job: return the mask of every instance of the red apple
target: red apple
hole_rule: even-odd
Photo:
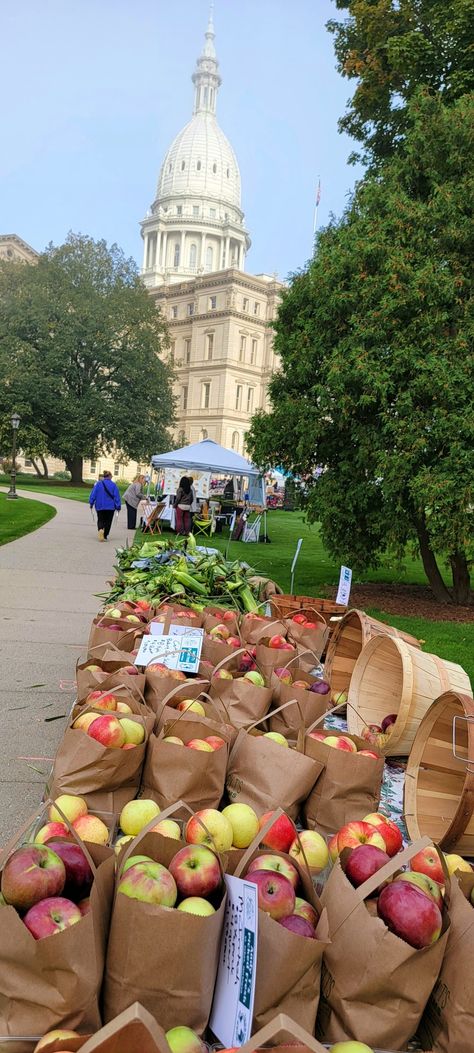
[[[223,622],[229,621],[230,622],[235,622],[236,620],[236,613],[232,610],[228,609],[223,612],[222,618]]]
[[[121,674],[131,675],[135,676],[139,675],[139,673],[138,668],[134,665],[130,665],[123,667],[120,671]]]
[[[73,842],[53,841],[49,846],[63,861],[66,873],[66,879],[63,891],[63,896],[76,902],[85,898],[88,894],[93,881],[93,873],[84,852],[80,846]]]
[[[117,699],[112,693],[105,694],[98,690],[96,690],[89,693],[86,699],[86,703],[96,708],[103,709],[110,711],[115,711],[117,706]]]
[[[213,747],[207,740],[195,738],[188,741],[186,745],[187,747],[198,751],[207,752],[213,752]]]
[[[258,907],[267,913],[276,921],[293,913],[295,904],[295,895],[293,886],[283,874],[261,870],[256,870],[247,875],[245,880],[256,884],[258,892]]]
[[[308,733],[310,737],[317,741],[325,742],[326,738],[326,736],[323,732],[319,731],[312,731]]]
[[[306,681],[300,680],[294,680],[292,687],[297,688],[305,690],[309,690],[310,686]]]
[[[237,649],[241,647],[241,643],[240,638],[234,635],[230,635],[232,636],[229,636],[226,642],[228,646],[235,648],[233,649]]]
[[[389,855],[384,851],[374,845],[366,844],[362,844],[352,850],[345,864],[345,873],[352,885],[357,888],[389,861]]]
[[[338,833],[337,838],[338,852],[340,853],[343,848],[356,848],[360,844],[368,844],[373,845],[385,852],[386,848],[385,842],[383,838],[376,828],[370,824],[362,821],[355,821],[344,825]]]
[[[251,655],[250,654],[246,654],[241,657],[238,668],[238,671],[242,673],[250,671],[256,669],[256,664]]]
[[[390,930],[414,948],[419,949],[426,947],[436,942],[440,935],[442,926],[442,915],[436,903],[423,892],[407,881],[394,881],[383,888],[378,898],[377,905],[378,914]]]
[[[50,821],[40,828],[40,829],[35,836],[35,843],[40,844],[44,844],[55,838],[70,838],[69,828],[62,821]]]
[[[283,641],[283,642],[280,649],[283,650],[293,652],[297,649],[291,644],[287,641]]]
[[[338,843],[338,832],[332,836],[328,842],[328,848],[329,858],[333,864],[337,859],[339,854]]]
[[[423,873],[432,878],[441,885],[445,885],[445,878],[439,856],[434,846],[428,846],[415,855],[411,860],[410,865],[410,869],[416,872]]]
[[[299,881],[298,872],[292,863],[280,856],[267,853],[263,853],[250,863],[247,874],[262,870],[283,874],[292,885],[295,890]]]
[[[82,915],[77,905],[64,897],[57,896],[43,899],[30,908],[23,919],[25,925],[36,940],[42,939],[59,932],[81,921]]]
[[[224,746],[225,746],[225,740],[218,736],[211,736],[206,736],[206,741],[212,746],[213,750],[217,750]]]
[[[288,930],[300,936],[312,939],[316,939],[314,928],[306,919],[295,913],[281,919],[280,920],[280,924]]]
[[[140,901],[166,907],[172,907],[176,904],[177,894],[176,884],[170,871],[161,864],[150,859],[133,864],[123,874],[118,888],[118,892]]]
[[[233,678],[232,673],[225,669],[221,668],[213,673],[212,676],[213,679],[217,679],[232,680]]]
[[[274,673],[279,680],[283,683],[288,685],[292,685],[292,675],[289,669],[285,667],[279,667],[274,669]]]
[[[226,640],[231,636],[229,628],[224,624],[222,623],[215,626],[210,630],[209,635],[210,637]],[[240,640],[239,645],[240,647]]]
[[[279,635],[273,635],[268,641],[268,647],[272,649],[283,649],[286,642],[283,636]]]
[[[402,848],[403,840],[401,832],[395,822],[381,813],[371,813],[362,820],[376,827],[378,831],[382,836],[386,846],[386,850],[389,856],[394,856]]]
[[[262,844],[276,851],[287,852],[292,844],[295,837],[295,829],[294,825],[287,815],[284,814],[279,816],[267,832],[262,839]],[[261,830],[265,824],[276,812],[270,811],[263,815],[259,821]]]
[[[358,751],[359,755],[369,757],[373,759],[380,759],[378,754],[370,750],[367,750],[363,749]]]
[[[307,620],[304,624],[304,628],[310,630],[314,630],[319,628],[318,624],[314,622],[308,621]]]
[[[398,714],[391,714],[386,717],[382,720],[381,728],[382,732],[390,732],[397,719]]]
[[[307,622],[306,615],[305,615],[301,613],[298,613],[292,616],[292,620],[294,623],[303,625]]]
[[[63,862],[48,846],[31,843],[18,849],[9,857],[4,867],[1,879],[1,892],[6,902],[19,910],[25,911],[44,898],[58,896],[63,890],[66,878],[66,870]]]
[[[374,724],[370,724],[362,729],[361,736],[363,740],[370,742],[374,742],[376,734],[382,734],[382,730],[381,726]]]
[[[325,737],[325,742],[327,746],[348,752],[354,753],[357,752],[357,746],[352,740],[343,735],[331,735]]]
[[[87,735],[97,741],[102,745],[109,748],[121,748],[125,743],[125,734],[118,719],[111,714],[98,717],[91,723],[87,730]]]
[[[185,897],[192,896],[201,896],[206,897],[218,889],[221,883],[221,872],[217,858],[211,850],[204,845],[192,844],[184,847],[176,853],[169,866],[170,871],[175,880],[180,895]]]

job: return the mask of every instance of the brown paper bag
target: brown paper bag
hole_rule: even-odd
[[[304,727],[300,728],[300,733],[295,748],[286,748],[254,730],[261,721],[257,721],[253,728],[239,731],[229,758],[226,782],[227,795],[232,803],[245,803],[251,806],[259,816],[270,810],[280,807],[295,821],[298,816],[301,804],[308,796],[320,771],[320,767],[310,757],[305,755]]]
[[[358,889],[354,889],[342,870],[340,860],[335,864],[320,898],[328,913],[331,942],[326,951],[323,969],[321,998],[316,1034],[324,1041],[333,1042],[352,1038],[383,1049],[403,1050],[416,1031],[424,1009],[439,973],[447,944],[449,928],[449,877],[447,883],[442,935],[436,943],[419,951],[391,932],[380,918],[371,916],[363,901],[431,841],[425,837],[395,856]]]
[[[231,670],[237,669],[238,661],[236,657],[237,649],[206,634],[203,639],[201,658],[212,663],[215,668],[223,659],[229,659],[228,665]],[[237,650],[240,656],[240,649]]]
[[[158,673],[146,669],[145,674],[145,699],[147,704],[155,713],[159,713],[165,701],[168,697],[175,699],[174,705],[188,698],[196,698],[202,690],[209,688],[209,680],[201,677],[194,679],[189,677],[182,681],[172,676],[162,676]]]
[[[312,609],[306,608],[296,613],[308,613],[308,621],[315,623],[317,627],[314,629],[307,629],[304,624],[300,624],[295,622],[290,618],[285,619],[285,624],[289,641],[300,647],[310,649],[319,660],[323,653],[328,640],[330,631],[326,621],[322,614],[314,608]]]
[[[380,751],[370,746],[371,750],[378,754],[378,759],[362,756],[358,753],[351,753],[328,746],[323,742],[311,738],[309,733],[324,720],[324,714],[309,727],[305,740],[305,752],[318,763],[320,771],[303,807],[305,825],[323,834],[333,834],[348,822],[363,819],[365,815],[376,812],[379,804],[384,765],[384,759]],[[367,743],[361,738],[347,734],[347,737],[354,741],[359,749],[367,748]],[[339,733],[333,730],[322,730],[325,737]]]
[[[305,728],[311,727],[317,719],[325,714],[326,710],[325,696],[314,693],[306,689],[280,683],[278,692],[280,706],[290,702],[294,703],[278,713],[274,710],[269,712],[268,723],[269,730],[283,734],[286,739],[295,739],[300,725],[301,713]],[[298,679],[304,680],[309,686],[314,682],[314,678],[305,673],[300,673]]]
[[[253,1035],[240,1049],[240,1053],[254,1053],[263,1047],[269,1053],[297,1053],[326,1053],[326,1049],[307,1031],[285,1013],[280,1013]],[[274,1039],[280,1038],[278,1044]]]
[[[320,984],[323,955],[329,944],[329,928],[327,914],[316,895],[309,871],[292,857],[291,861],[298,871],[300,879],[300,894],[318,911],[319,919],[314,940],[299,936],[287,930],[263,911],[259,909],[258,922],[257,967],[252,1030],[271,1022],[277,1012],[284,1012],[298,1017],[299,1024],[314,1033],[320,993]],[[235,871],[236,878],[245,876],[250,862],[261,853],[257,846],[267,827],[271,826],[273,820],[269,820],[243,855]],[[272,852],[272,854],[288,858],[284,853]]]
[[[102,653],[109,648],[112,643],[120,649],[126,652],[131,652],[135,646],[135,640],[140,640],[143,634],[143,627],[137,629],[136,624],[131,627],[128,622],[114,623],[109,619],[94,618],[91,628],[87,649],[87,656],[100,656],[99,648],[103,648]],[[110,624],[120,624],[122,631],[117,631],[110,628]]]
[[[145,675],[137,669],[135,674],[129,674],[124,670],[133,663],[129,655],[124,652],[115,651],[110,648],[101,659],[96,659],[93,663],[100,667],[97,672],[89,668],[92,659],[76,663],[77,696],[79,701],[83,701],[90,691],[98,689],[112,689],[120,685],[125,685],[134,696],[140,697],[144,694],[145,680]]]
[[[254,645],[259,643],[263,639],[275,635],[282,635],[286,640],[287,634],[287,628],[284,622],[280,619],[276,619],[252,613],[248,613],[243,616],[240,626],[240,631],[243,642]]]
[[[258,641],[257,646],[256,662],[258,667],[264,676],[266,683],[271,683],[272,676],[274,669],[283,667],[287,664],[290,657],[294,657],[297,653],[295,648],[291,651],[282,649],[270,648],[262,641]]]
[[[469,899],[470,894],[474,886],[474,873],[459,873],[451,879],[450,916],[451,922],[446,949],[439,976],[427,1004],[418,1033],[423,1049],[439,1053],[465,1053],[473,1046],[474,1024],[474,979],[473,972],[474,950],[474,908]]]
[[[129,750],[106,747],[79,729],[71,728],[75,718],[72,718],[58,747],[49,782],[49,794],[54,799],[64,793],[83,796],[90,808],[119,813],[127,802],[135,797],[140,785],[142,769],[145,757],[147,741],[153,725],[153,714],[146,717],[133,714],[127,717],[145,728],[145,741]],[[94,711],[99,716],[104,714],[104,710],[95,710],[91,707],[83,707],[82,712]],[[116,713],[117,719],[122,719],[121,714]]]
[[[136,1002],[104,1027],[84,1045],[79,1048],[85,1053],[169,1053],[169,1048],[163,1028],[158,1024],[150,1013]]]
[[[232,680],[222,679],[215,675],[219,669],[228,666],[229,661],[226,657],[215,668],[210,687],[210,695],[212,699],[219,698],[225,705],[229,720],[235,728],[244,727],[265,716],[268,711],[272,697],[272,689],[266,686],[256,686],[242,676],[234,676]],[[236,657],[247,653],[246,648],[234,652]]]
[[[202,615],[202,626],[207,633],[218,624],[225,624],[233,635],[240,636],[239,623],[239,612],[235,610],[221,608],[210,606],[203,610]]]
[[[196,811],[205,808],[218,808],[224,793],[229,746],[221,727],[210,722],[189,721],[182,712],[165,725],[158,735],[151,734],[148,744],[142,779],[142,792],[144,797],[152,799],[163,809],[181,799]],[[181,738],[185,744],[194,739],[215,735],[225,739],[225,744],[211,753],[163,741],[169,735]]]
[[[136,1001],[140,1002],[166,1030],[180,1023],[202,1034],[207,1025],[210,1013],[218,963],[226,897],[224,881],[221,899],[213,915],[203,917],[134,900],[120,893],[116,894],[112,913],[103,993],[104,1017],[106,1022]],[[122,867],[130,856],[140,852],[167,866],[181,846],[180,842],[147,831],[156,822],[155,818],[126,848],[120,858],[117,879],[119,885]],[[160,815],[160,820],[186,808],[185,802],[179,801]],[[189,815],[195,814],[188,808]]]
[[[100,1026],[99,999],[104,967],[114,872],[114,852],[101,846],[86,844],[79,839],[67,819],[63,817],[72,837],[82,848],[94,873],[94,880],[90,895],[91,910],[79,922],[59,933],[36,941],[12,906],[1,907],[0,948],[0,1034],[13,1036],[43,1034],[59,1026],[91,1032]],[[15,836],[0,853],[0,871],[14,850],[22,844],[38,817],[37,813],[30,817]],[[40,813],[46,815],[52,802],[48,799]]]

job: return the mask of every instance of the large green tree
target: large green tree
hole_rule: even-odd
[[[419,96],[411,104],[411,127],[402,156],[395,156],[382,173],[369,175],[360,185],[342,218],[320,233],[314,259],[304,271],[294,277],[283,299],[276,324],[275,348],[281,357],[281,368],[270,384],[272,412],[254,418],[247,443],[258,464],[279,464],[307,479],[309,515],[321,521],[323,539],[331,553],[359,569],[379,563],[389,550],[400,555],[410,541],[417,546],[434,593],[441,601],[471,602],[469,571],[474,553],[474,381],[472,293],[473,265],[472,242],[474,102],[465,98],[446,108],[438,98]],[[452,571],[453,589],[446,588],[438,564],[445,558]],[[313,473],[317,464],[325,469],[317,482]]]
[[[79,235],[71,235],[61,247],[50,246],[35,266],[0,263],[0,412],[3,427],[13,409],[21,413],[24,428],[18,437],[36,444],[65,461],[75,483],[81,481],[83,457],[95,457],[101,451],[113,447],[132,459],[142,460],[170,445],[168,429],[173,417],[172,377],[170,367],[160,356],[169,343],[165,322],[140,280],[134,260],[126,259],[119,247]]]
[[[347,15],[343,20],[332,19],[327,26],[334,33],[339,72],[357,83],[346,113],[340,121],[340,129],[346,131],[363,146],[362,157],[376,164],[384,161],[397,149],[407,130],[408,105],[421,85],[440,96],[446,104],[450,104],[474,88],[474,5],[472,0],[335,0],[336,7]]]

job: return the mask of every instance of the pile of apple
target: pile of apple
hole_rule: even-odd
[[[386,745],[389,737],[393,731],[398,714],[394,713],[387,716],[382,720],[381,724],[369,724],[365,726],[361,733],[361,737],[368,742],[381,747]]]
[[[183,913],[205,916],[214,915],[216,908],[215,904],[221,899],[223,887],[222,876],[218,860],[214,853],[205,845],[189,844],[179,850],[171,861],[168,868],[145,855],[133,855],[125,863],[122,870],[117,892],[139,901],[169,908],[176,908]]]
[[[157,819],[156,825],[151,826],[149,832],[156,832],[164,836],[177,840],[181,840],[181,827],[176,821],[167,818],[159,820],[161,809],[152,799],[140,798],[128,802],[123,808],[120,815],[119,823],[122,833],[115,842],[115,854],[119,854],[123,846],[129,842],[143,830],[148,824]]]
[[[288,651],[289,652],[295,652],[296,648],[280,634],[275,634],[268,638],[262,639],[261,643],[271,649]]]
[[[224,643],[236,650],[242,646],[240,638],[234,634],[232,632],[228,625],[223,622],[212,627],[206,635],[212,640]]]
[[[59,796],[49,810],[48,817],[49,821],[39,829],[34,838],[36,844],[46,844],[58,838],[72,839],[69,829],[62,819],[66,817],[77,835],[82,840],[95,844],[106,845],[109,838],[109,831],[107,826],[98,816],[89,813],[87,802],[80,796],[65,794]]]
[[[145,731],[143,725],[125,716],[118,719],[111,711],[98,716],[95,712],[88,711],[79,715],[72,725],[73,729],[80,730],[105,747],[117,749],[131,749],[143,743],[145,738]],[[126,712],[133,713],[126,703],[118,702],[113,695],[107,695],[105,699],[114,700],[116,712],[124,712],[123,707],[127,706]],[[104,695],[101,699],[89,701],[96,708],[113,709],[111,705],[104,705]]]
[[[298,613],[293,615],[291,619],[292,622],[301,626],[305,630],[315,630],[319,628],[322,623],[316,623],[307,618],[303,613]]]
[[[320,679],[316,679],[310,684],[301,679],[293,679],[291,672],[287,667],[279,667],[274,670],[275,674],[283,684],[306,690],[319,695],[327,695],[330,691],[330,685],[327,681]]]
[[[350,822],[342,827],[328,842],[329,858],[334,863],[344,848],[354,849],[362,845],[367,845],[385,853],[388,858],[393,856],[401,849],[403,841],[401,831],[395,822],[382,813],[370,813],[363,820]]]
[[[162,742],[170,743],[199,751],[208,752],[214,752],[225,746],[225,740],[218,736],[210,735],[203,738],[193,738],[186,743],[178,736],[171,735],[163,737]],[[191,708],[191,703],[188,708]]]
[[[56,934],[80,921],[90,910],[89,895],[93,880],[93,874],[88,861],[81,847],[71,842],[52,840],[45,844],[36,842],[25,845],[14,851],[5,864],[1,878],[1,906],[14,906],[31,935],[37,940]]]
[[[100,665],[94,662],[88,662],[84,668],[84,671],[93,672],[97,680],[105,680],[110,674],[102,669]],[[139,676],[139,671],[137,666],[131,664],[123,666],[120,670],[120,675],[133,676]],[[100,692],[96,693],[100,695]]]
[[[328,735],[320,731],[314,730],[308,733],[310,737],[317,741],[324,742],[326,746],[372,758],[378,760],[380,759],[379,755],[373,751],[364,748],[358,749],[357,745],[349,736],[342,733],[336,733]]]
[[[247,681],[255,687],[265,687],[265,680],[262,674],[255,668],[246,668],[250,663],[250,666],[255,666],[255,663],[250,656],[247,662],[243,660],[248,656],[244,655],[238,671],[244,673],[239,679]],[[231,680],[236,679],[230,671],[224,668],[221,668],[212,673],[212,679],[217,680]]]

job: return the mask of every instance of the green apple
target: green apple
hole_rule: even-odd
[[[276,743],[287,748],[288,748],[288,743],[284,736],[277,732],[266,732],[263,737],[267,737]]]
[[[125,735],[125,744],[132,743],[136,745],[143,743],[145,736],[145,731],[143,725],[129,718],[123,718],[120,722],[123,731]]]
[[[252,670],[246,673],[245,672],[243,679],[251,682],[256,686],[265,687],[265,682],[263,677],[257,670]]]
[[[233,835],[233,846],[240,848],[247,848],[251,843],[259,830],[259,820],[254,810],[246,804],[242,803],[234,803],[224,808],[222,813],[229,821],[232,827]]]
[[[374,1053],[373,1049],[366,1044],[365,1043],[353,1040],[344,1041],[338,1042],[330,1047],[330,1053]]]
[[[152,862],[151,857],[144,855],[133,855],[128,858],[122,870],[122,874],[125,874],[128,869],[138,863],[143,862]]]
[[[184,1026],[177,1026],[166,1032],[166,1039],[172,1053],[206,1053],[207,1048],[194,1031],[188,1027]]]

